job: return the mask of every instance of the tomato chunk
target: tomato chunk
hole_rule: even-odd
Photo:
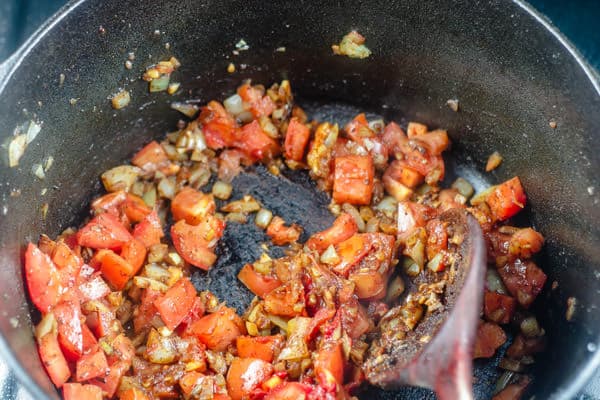
[[[318,351],[314,365],[316,378],[320,385],[328,391],[335,391],[336,386],[343,384],[344,372],[344,360],[341,343],[337,342],[338,343],[327,343]]]
[[[79,245],[96,249],[110,249],[114,250],[119,249],[126,243],[130,241],[132,237],[128,230],[122,224],[116,216],[108,213],[102,213],[95,217],[81,229],[77,232],[77,239]]]
[[[387,285],[387,281],[391,272],[391,261],[395,240],[393,236],[381,233],[368,233],[368,239],[371,243],[371,249],[367,255],[361,259],[359,263],[353,267],[347,278],[355,284],[355,293],[359,299],[377,300],[385,296],[385,292]]]
[[[83,385],[79,383],[66,383],[63,387],[63,396],[64,400],[102,400],[102,390],[98,387],[94,385],[89,385],[87,384]]]
[[[422,183],[424,179],[423,175],[411,168],[406,165],[407,164],[400,160],[396,160],[390,163],[383,176],[384,183],[389,179],[393,180],[402,184],[407,187],[412,189],[416,187]]]
[[[263,91],[256,87],[251,86],[248,82],[237,88],[238,94],[244,102],[248,104],[253,115],[257,118],[261,116],[268,116],[275,110],[275,105],[268,95],[263,95]]]
[[[216,260],[216,256],[212,250],[223,233],[225,223],[217,217],[209,216],[203,222],[196,226],[187,224],[185,220],[181,220],[171,227],[171,234],[174,245],[179,255],[187,262],[202,269],[207,270],[213,265]]]
[[[547,277],[545,273],[532,261],[524,261],[518,259],[507,263],[502,267],[498,268],[498,272],[502,279],[508,290],[523,307],[528,308],[533,302],[542,289],[546,281]]]
[[[168,161],[168,157],[162,146],[156,141],[152,141],[145,146],[137,153],[133,157],[131,161],[133,165],[137,166],[143,169],[150,170],[155,170],[160,165]]]
[[[146,249],[145,244],[135,238],[130,241],[124,244],[121,251],[121,257],[130,264],[133,269],[132,276],[136,274],[141,268],[143,266],[146,259]]]
[[[515,177],[495,187],[493,191],[487,196],[486,201],[494,217],[498,220],[505,220],[515,215],[524,208],[527,200],[524,190],[518,177]]]
[[[262,360],[254,358],[235,358],[230,365],[227,375],[227,388],[229,396],[234,400],[241,400],[249,397],[250,393],[273,374],[273,365]]]
[[[110,293],[110,288],[102,278],[98,275],[94,275],[88,280],[84,282],[79,285],[79,292],[80,292],[82,301],[98,300],[104,297]]]
[[[90,383],[99,387],[106,393],[109,398],[114,395],[120,383],[121,378],[130,367],[129,363],[126,361],[119,361],[109,367],[107,372],[105,376],[93,379]]]
[[[29,242],[25,255],[25,274],[30,297],[35,306],[43,313],[48,312],[58,301],[61,295],[62,290],[61,285],[61,276],[58,270],[48,255],[40,251],[38,247]]]
[[[509,296],[494,292],[486,291],[484,297],[484,314],[487,320],[500,324],[505,324],[509,323],[515,310],[516,302],[514,298]]]
[[[216,312],[204,316],[190,326],[189,332],[195,336],[211,350],[220,351],[224,351],[230,345],[235,342],[236,338],[245,332],[244,324],[240,318],[233,309],[227,307],[223,307]]]
[[[348,137],[352,140],[358,143],[362,144],[364,138],[370,138],[375,136],[375,132],[369,128],[368,122],[364,113],[360,113],[351,121],[346,125],[344,129]]]
[[[308,127],[300,122],[295,116],[290,121],[286,132],[285,143],[284,145],[286,158],[292,160],[300,162],[303,159],[310,136],[310,131]]]
[[[350,269],[361,260],[368,253],[371,248],[371,244],[369,240],[369,235],[363,234],[356,234],[335,246],[336,252],[341,260],[337,265],[333,266],[333,270],[337,273],[346,277]]]
[[[134,267],[122,257],[110,250],[99,250],[99,257],[101,260],[101,265],[100,270],[105,280],[117,290],[122,290],[130,279],[132,278],[135,272]]]
[[[257,120],[252,121],[241,128],[239,136],[236,143],[236,147],[242,151],[250,158],[255,161],[274,158],[273,157],[280,152],[278,143],[264,132]]]
[[[342,213],[334,222],[331,227],[323,231],[316,233],[310,237],[306,244],[311,249],[321,252],[331,245],[335,245],[349,238],[358,231],[357,225],[354,217],[346,213]]]
[[[218,101],[210,101],[207,106],[203,107],[198,119],[203,126],[203,131],[206,141],[207,146],[214,150],[233,146],[236,141],[238,128],[235,120],[224,108]]]
[[[105,354],[101,349],[96,350],[98,351],[83,355],[77,362],[76,369],[76,380],[79,382],[86,381],[103,375],[107,372],[108,364]]]
[[[192,309],[196,295],[196,290],[189,279],[190,278],[184,277],[180,279],[160,297],[155,300],[154,304],[167,328],[172,331],[179,325]]]
[[[127,216],[128,220],[134,223],[137,223],[144,219],[152,210],[144,201],[143,199],[138,196],[128,193],[126,196],[122,206],[123,213]]]
[[[297,382],[284,382],[284,383],[276,387],[266,395],[265,400],[296,400],[307,399],[309,394],[313,389],[308,385]]]
[[[160,221],[158,215],[156,211],[153,211],[145,217],[142,221],[135,226],[133,233],[134,238],[138,240],[144,244],[148,248],[155,244],[159,244],[161,239],[164,235]]]
[[[250,336],[239,336],[236,340],[236,345],[239,357],[246,358],[255,358],[263,360],[270,363],[273,361],[275,354],[279,352],[285,343],[285,338],[281,335],[276,335],[272,336],[258,336],[254,337]]]
[[[493,356],[497,349],[505,343],[507,339],[506,335],[503,329],[495,323],[483,322],[478,327],[475,343],[473,358],[487,358]]]
[[[293,317],[301,314],[304,309],[304,289],[302,283],[299,279],[294,279],[275,289],[265,296],[264,303],[264,307],[267,312],[277,315],[288,316]]]
[[[269,293],[281,285],[283,283],[276,277],[262,274],[256,271],[251,264],[246,264],[240,271],[237,278],[253,293],[259,297],[264,298]]]
[[[54,385],[59,388],[63,386],[67,381],[71,375],[71,372],[64,356],[60,348],[56,333],[51,332],[38,339],[38,349],[41,361]]]
[[[334,161],[335,165],[333,189],[333,199],[337,204],[348,203],[358,205],[367,205],[371,202],[374,180],[374,168],[373,161],[371,156],[360,156],[353,155],[342,157],[336,157]]]
[[[66,358],[70,361],[75,361],[79,359],[83,353],[83,336],[81,322],[81,313],[80,306],[71,301],[63,301],[54,308],[53,312],[58,323],[58,336],[61,347]]]
[[[271,221],[267,228],[266,233],[271,239],[274,244],[280,246],[291,243],[296,242],[300,237],[302,231],[300,227],[293,223],[290,227],[285,227],[285,221],[281,217],[275,216]]]
[[[139,389],[133,388],[131,388],[127,390],[120,394],[119,400],[149,400],[149,397],[143,392]]]
[[[197,225],[209,214],[214,213],[216,206],[212,195],[206,194],[189,187],[185,187],[178,192],[171,202],[171,209],[174,221],[178,221],[184,219],[189,225]]]

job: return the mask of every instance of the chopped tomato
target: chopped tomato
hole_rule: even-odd
[[[134,238],[142,242],[146,247],[146,248],[150,248],[152,245],[159,244],[161,239],[164,235],[158,215],[155,210],[150,213],[140,222],[134,227],[133,234]]]
[[[281,335],[276,335],[272,336],[258,336],[254,337],[250,336],[239,336],[236,340],[236,344],[238,356],[244,358],[255,358],[263,360],[270,363],[273,361],[274,357],[282,348],[285,342],[285,338]]]
[[[86,317],[86,323],[90,330],[92,330],[95,336],[99,338],[105,336],[111,332],[111,328],[115,319],[114,313],[107,309],[100,311],[96,311],[89,313]]]
[[[127,217],[130,222],[137,223],[143,220],[152,210],[144,201],[143,199],[135,195],[128,193],[124,201],[122,206],[122,210]]]
[[[494,323],[486,322],[482,322],[478,327],[476,335],[473,358],[488,358],[494,355],[497,349],[505,343],[507,339],[505,332],[501,327]]]
[[[179,280],[161,296],[153,302],[167,328],[172,331],[179,325],[192,309],[196,295],[196,290],[189,279],[190,278],[184,277]]]
[[[132,237],[128,230],[124,227],[117,217],[108,213],[102,213],[95,217],[91,221],[78,231],[77,238],[79,245],[96,249],[112,249],[110,250],[120,249],[126,243],[130,241]]]
[[[404,147],[408,140],[407,136],[400,126],[394,122],[392,122],[385,126],[382,138],[384,144],[388,149],[391,154],[397,154],[401,153],[401,149]]]
[[[132,240],[124,244],[121,250],[120,254],[123,259],[130,264],[133,270],[132,276],[136,274],[141,268],[143,266],[146,259],[146,249],[145,244],[138,240],[134,238]]]
[[[198,119],[203,126],[203,131],[206,141],[208,147],[214,150],[233,146],[236,141],[238,127],[235,120],[224,108],[218,101],[210,101],[207,106],[203,107]]]
[[[343,276],[347,276],[349,270],[367,254],[371,248],[371,244],[369,240],[369,236],[366,234],[356,234],[335,246],[336,252],[341,261],[338,264],[333,266],[333,270],[337,273]]]
[[[524,208],[527,200],[524,190],[518,177],[515,177],[499,185],[498,184],[487,197],[486,202],[490,208],[492,215],[499,221],[505,220],[515,215]]]
[[[225,149],[220,154],[218,158],[218,172],[217,174],[219,179],[227,182],[231,182],[235,176],[236,176],[242,171],[241,164],[250,166],[253,162],[247,155],[240,150],[236,149]]]
[[[284,382],[284,383],[276,387],[271,391],[267,394],[264,400],[304,400],[308,398],[308,394],[311,392],[312,388],[308,385],[302,383],[296,382]]]
[[[346,125],[344,129],[348,137],[352,140],[358,143],[362,144],[364,138],[370,138],[375,136],[375,132],[370,129],[368,122],[364,113],[360,113],[351,121]]]
[[[509,323],[515,310],[516,302],[514,298],[509,296],[494,292],[488,291],[486,290],[484,297],[484,314],[487,320],[500,324],[505,324]]]
[[[355,284],[355,293],[359,299],[377,300],[385,296],[385,292],[387,285],[387,281],[391,272],[391,261],[395,240],[393,236],[381,233],[368,233],[372,248],[370,252],[350,271],[348,279]]]
[[[268,116],[275,110],[275,105],[268,95],[263,95],[263,91],[250,85],[248,82],[238,87],[237,91],[242,100],[249,105],[251,111],[255,118],[262,116]]]
[[[68,287],[73,285],[79,273],[79,271],[83,264],[83,260],[62,240],[58,240],[55,245],[52,254],[52,260],[57,268],[61,271],[63,286]]]
[[[64,356],[60,348],[56,333],[50,332],[38,339],[38,349],[41,361],[54,385],[59,388],[63,386],[67,381],[71,375],[71,372]]]
[[[110,293],[110,289],[104,280],[98,275],[93,275],[90,279],[83,282],[78,287],[82,302],[83,301],[97,300],[104,297]]]
[[[285,226],[285,221],[280,217],[274,216],[271,221],[267,228],[266,233],[271,239],[274,244],[280,246],[291,243],[296,242],[300,238],[301,232],[301,228],[293,223],[292,226],[288,227]]]
[[[152,171],[157,169],[161,164],[168,162],[168,157],[162,146],[156,141],[152,141],[145,146],[132,157],[131,163],[143,169]]]
[[[498,272],[502,279],[508,290],[523,307],[528,308],[542,290],[547,278],[545,273],[532,261],[524,261],[518,259],[507,263],[503,266],[498,268]]]
[[[153,325],[152,322],[154,318],[160,318],[157,310],[153,302],[163,294],[150,288],[143,292],[138,310],[133,319],[134,329],[135,333],[139,333],[149,326]]]
[[[171,209],[174,221],[178,221],[184,219],[189,225],[197,225],[209,214],[214,213],[216,206],[212,195],[206,194],[189,187],[185,187],[178,192],[171,202]]]
[[[302,314],[305,305],[304,302],[304,288],[301,281],[297,279],[294,279],[280,286],[265,296],[264,303],[264,307],[267,312],[277,315],[293,317]]]
[[[216,256],[212,250],[223,233],[225,224],[221,219],[210,216],[197,226],[187,224],[185,220],[181,220],[171,227],[171,234],[174,245],[179,255],[187,262],[202,269],[207,270],[213,265],[216,260]]]
[[[358,205],[368,205],[371,200],[373,190],[374,168],[373,161],[371,156],[361,156],[351,155],[353,156],[335,157],[335,168],[334,175],[333,192],[332,197],[337,204],[348,203]]]
[[[285,148],[285,157],[290,160],[299,161],[303,159],[310,136],[310,131],[308,127],[300,122],[294,116],[290,121],[286,132],[284,148]]]
[[[60,273],[48,255],[40,251],[38,247],[29,242],[25,256],[25,273],[29,294],[33,303],[41,312],[46,313],[57,303],[61,295],[62,290],[61,283],[62,279]]]
[[[509,254],[513,257],[524,258],[529,258],[536,253],[540,251],[544,243],[544,239],[543,236],[532,228],[523,228],[525,229],[520,229],[512,235],[509,242],[508,249]]]
[[[518,334],[515,338],[513,342],[506,351],[506,355],[511,358],[516,359],[520,359],[525,356],[530,356],[536,353],[542,352],[545,349],[546,341],[544,336],[540,337],[526,338],[522,334]]]
[[[276,277],[262,274],[256,271],[251,264],[246,264],[240,271],[238,275],[238,279],[253,293],[259,297],[264,298],[269,293],[281,285],[283,283]]]
[[[185,398],[191,398],[194,390],[199,384],[204,383],[203,381],[208,377],[203,374],[195,371],[190,371],[192,372],[188,372],[179,379],[179,384]]]
[[[183,333],[189,326],[193,322],[197,320],[205,314],[205,307],[204,303],[200,297],[195,297],[194,302],[190,311],[184,318],[180,324],[178,330]]]
[[[70,361],[75,361],[79,359],[83,353],[83,338],[81,322],[81,310],[79,304],[71,301],[62,301],[54,308],[53,312],[58,323],[58,338],[65,357]]]
[[[252,358],[235,358],[230,365],[227,375],[227,388],[229,396],[234,400],[240,400],[248,398],[251,392],[258,387],[262,382],[270,377],[273,373],[273,365],[260,359]]]
[[[373,322],[370,318],[365,309],[354,296],[350,301],[341,305],[339,309],[340,310],[342,326],[351,339],[357,339],[364,334],[372,330],[374,326]]]
[[[135,388],[130,388],[120,394],[119,399],[120,400],[149,400],[149,397],[143,392],[139,389]]]
[[[79,382],[85,381],[102,376],[107,372],[108,364],[105,354],[100,348],[99,350],[84,355],[77,361],[76,370],[76,380]]]
[[[87,353],[91,352],[96,351],[97,346],[98,342],[96,338],[93,333],[87,325],[86,323],[81,324],[82,331],[82,335],[83,353]]]
[[[107,372],[105,376],[96,378],[90,381],[90,383],[99,387],[104,391],[109,398],[114,395],[120,383],[121,378],[130,367],[129,363],[126,361],[118,361],[109,367]]]
[[[403,201],[398,203],[397,226],[397,233],[400,238],[410,234],[414,228],[422,227],[426,226],[427,221],[435,216],[436,210],[425,205],[408,201]]]
[[[135,354],[135,349],[130,339],[122,333],[115,335],[106,336],[102,339],[108,343],[112,350],[112,354],[107,357],[108,362],[111,365],[121,360],[127,362],[131,361]]]
[[[424,177],[420,173],[409,167],[401,160],[396,160],[389,164],[384,174],[382,179],[385,185],[387,181],[393,181],[401,184],[411,189],[415,188],[423,182]],[[389,191],[386,184],[386,189]]]
[[[323,231],[313,234],[306,243],[308,248],[321,252],[331,245],[335,245],[349,238],[358,231],[357,225],[354,217],[346,213],[342,213],[334,222],[331,227]]]
[[[63,396],[64,400],[102,400],[102,390],[98,387],[94,385],[75,383],[65,383],[63,386]]]
[[[255,161],[266,159],[270,159],[279,153],[279,147],[278,143],[264,132],[257,120],[252,121],[241,128],[240,133],[235,146],[247,155],[251,159]]]
[[[211,350],[219,351],[223,351],[236,340],[237,337],[245,333],[244,323],[232,308],[222,307],[218,311],[204,316],[190,326],[189,333],[195,336]]]
[[[134,268],[130,263],[120,256],[115,253],[111,250],[99,250],[98,255],[101,265],[100,270],[105,280],[117,290],[122,290],[130,279],[132,278],[135,272]]]
[[[337,386],[343,384],[344,372],[344,357],[342,351],[342,346],[340,342],[333,343],[331,342],[325,344],[322,348],[318,350],[314,363],[315,375],[320,385],[327,391],[334,392]]]
[[[102,196],[93,201],[91,205],[91,209],[93,210],[94,214],[99,214],[103,212],[107,212],[118,216],[121,207],[127,196],[127,193],[123,190],[113,192],[109,193]]]
[[[407,128],[407,136],[410,138],[414,138],[414,137],[426,134],[429,128],[425,125],[417,122],[412,122],[412,121],[408,123]]]

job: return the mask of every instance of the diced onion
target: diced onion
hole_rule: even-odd
[[[255,224],[262,229],[266,229],[270,223],[273,217],[272,211],[262,208],[256,213]]]
[[[55,334],[57,329],[57,322],[52,312],[45,315],[35,329],[35,335],[38,340],[50,333]]]
[[[288,321],[287,325],[288,339],[285,346],[279,354],[278,360],[297,361],[310,357],[310,353],[307,345],[305,339],[310,327],[312,319],[305,317],[296,317]]]
[[[351,215],[354,219],[357,225],[359,233],[360,232],[364,232],[366,227],[365,223],[360,214],[358,210],[352,205],[348,203],[344,203],[342,206],[342,210]]]
[[[476,194],[471,198],[470,203],[475,206],[479,204],[484,203],[488,196],[496,187],[497,186],[492,186],[488,188],[481,192]]]
[[[17,166],[21,157],[22,157],[25,151],[27,145],[26,141],[27,139],[25,134],[21,134],[14,137],[11,141],[8,148],[9,160],[9,165],[11,168]]]
[[[152,208],[156,205],[157,195],[156,190],[153,186],[152,188],[145,192],[142,197],[144,201],[148,206]]]
[[[498,293],[503,294],[507,294],[507,290],[500,276],[495,268],[488,268],[486,274],[486,286],[487,290]]]
[[[501,164],[503,159],[500,153],[496,151],[494,151],[489,157],[487,161],[485,169],[487,173],[495,169]]]
[[[508,386],[508,385],[511,381],[515,373],[512,371],[506,371],[498,378],[494,391],[494,395],[500,392]]]
[[[253,114],[251,112],[247,111],[243,111],[243,112],[237,115],[237,118],[240,122],[245,123],[251,122],[254,118]]]
[[[469,198],[473,195],[474,191],[473,186],[467,181],[461,177],[458,177],[451,186],[453,188],[457,190],[463,196],[468,199]]]
[[[45,175],[44,170],[41,164],[34,164],[32,167],[32,172],[35,176],[41,180],[45,179]]]
[[[330,265],[337,265],[340,261],[340,259],[333,245],[331,245],[327,247],[327,248],[322,254],[320,258],[320,262]]]
[[[533,315],[524,319],[523,320],[520,325],[521,332],[527,337],[536,337],[540,335],[541,331],[539,324],[537,320]]]
[[[247,221],[247,216],[245,213],[239,212],[230,212],[225,216],[225,220],[230,222],[234,222],[242,224],[245,224]]]
[[[165,74],[155,79],[152,79],[149,83],[149,91],[153,93],[155,92],[159,92],[167,90],[170,80],[170,75],[166,74]]]
[[[218,180],[220,181],[216,181],[212,188],[212,194],[217,198],[223,200],[227,200],[231,196],[232,190],[233,189],[231,184],[225,182]]]
[[[113,108],[119,110],[117,109],[121,109],[125,107],[130,103],[131,99],[129,91],[125,90],[121,90],[121,91],[117,93],[112,97],[111,102]]]
[[[183,102],[172,102],[170,105],[171,108],[181,113],[190,118],[194,117],[198,111],[198,107],[196,105]]]
[[[172,180],[168,178],[163,178],[159,183],[157,187],[160,197],[171,199],[175,196],[176,186],[175,182]]]
[[[396,212],[396,210],[398,202],[394,197],[390,196],[385,196],[374,208],[384,213],[387,217],[392,218],[394,213]]]
[[[376,134],[380,134],[383,130],[385,126],[385,123],[383,119],[378,119],[370,121],[369,122],[368,124],[370,129],[373,130]]]
[[[269,136],[274,139],[277,139],[279,136],[279,132],[277,128],[272,122],[270,118],[266,116],[261,116],[259,119],[259,123],[263,131]]]
[[[288,328],[288,321],[279,316],[271,314],[266,314],[266,317],[276,326],[283,330],[287,330]]]
[[[516,372],[522,372],[524,369],[524,367],[519,361],[511,359],[505,357],[503,358],[502,358],[498,365],[498,367],[499,367],[506,370]]]
[[[391,302],[397,299],[401,295],[403,294],[405,289],[405,285],[404,281],[400,275],[398,275],[388,284],[388,289],[386,293],[386,302]]]
[[[245,195],[243,199],[231,202],[221,208],[221,210],[227,212],[248,213],[257,211],[261,208],[259,203],[250,195]]]
[[[245,111],[243,104],[242,99],[238,94],[234,94],[223,101],[223,104],[226,110],[231,114],[235,116],[236,116],[240,114]]]
[[[129,190],[139,175],[141,171],[138,167],[128,165],[121,165],[104,172],[101,176],[101,178],[105,188],[108,192],[113,192],[121,190],[129,191]]]
[[[431,271],[436,272],[440,272],[440,265],[443,258],[443,254],[441,253],[437,253],[427,264],[427,266]]]

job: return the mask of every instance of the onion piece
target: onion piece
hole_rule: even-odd
[[[452,183],[451,187],[457,190],[463,196],[468,199],[469,198],[473,195],[474,191],[473,186],[467,181],[461,177],[459,177]]]
[[[340,260],[340,258],[337,253],[334,246],[333,245],[329,245],[325,251],[321,254],[320,261],[325,264],[331,265],[335,265],[339,264]]]
[[[121,165],[104,172],[101,176],[102,181],[105,188],[108,192],[113,192],[121,190],[128,191],[141,173],[141,169],[137,167],[129,165]]]
[[[247,213],[254,212],[260,210],[261,206],[253,197],[249,195],[245,195],[241,200],[234,201],[229,203],[221,208],[221,211],[228,212]]]
[[[172,102],[170,105],[171,108],[181,113],[190,118],[193,118],[197,113],[199,109],[196,105],[183,102]]]
[[[503,159],[501,155],[498,151],[494,151],[489,157],[487,161],[485,169],[487,173],[495,169],[502,163]]]
[[[113,96],[111,100],[111,104],[114,109],[121,109],[130,104],[131,98],[129,91],[125,90],[121,90]]]
[[[403,294],[405,290],[405,285],[404,281],[400,275],[398,275],[389,283],[386,295],[386,302],[390,303],[395,300]]]
[[[214,184],[212,188],[212,193],[217,199],[226,200],[230,198],[233,189],[231,184],[219,180],[214,183]]]
[[[157,187],[158,193],[160,197],[171,199],[175,196],[176,186],[175,182],[172,180],[168,178],[162,178]]]
[[[263,229],[266,229],[270,223],[273,217],[273,215],[271,211],[264,208],[261,208],[257,213],[255,219],[255,224],[259,227]]]
[[[357,225],[359,233],[360,232],[364,232],[366,227],[365,223],[358,210],[352,205],[348,203],[344,203],[342,206],[342,210],[351,215],[354,219]]]
[[[507,290],[500,276],[495,268],[488,268],[486,274],[486,286],[487,290],[505,295],[508,294]]]
[[[476,205],[484,203],[488,196],[497,186],[498,185],[493,185],[495,186],[490,186],[490,187],[481,192],[476,194],[472,197],[470,201],[471,205],[477,206]]]
[[[38,340],[50,333],[55,334],[57,333],[57,322],[55,317],[53,313],[49,311],[42,319],[35,328],[35,336]]]
[[[310,329],[312,319],[305,317],[296,317],[288,321],[287,326],[288,339],[285,346],[280,353],[278,357],[279,361],[283,360],[290,361],[298,361],[311,356],[305,338]]]
[[[384,213],[387,217],[392,218],[393,218],[394,213],[396,213],[398,201],[393,197],[391,196],[385,196],[374,208]]]
[[[149,91],[152,93],[164,91],[168,88],[170,80],[170,75],[166,74],[163,75],[157,78],[153,79],[149,82]]]
[[[238,94],[234,94],[223,101],[223,105],[228,112],[233,115],[236,116],[240,114],[245,111],[243,104],[242,99]]]
[[[506,371],[498,378],[494,391],[493,395],[497,394],[507,387],[510,382],[515,374],[513,371]]]
[[[276,326],[283,330],[287,331],[288,327],[288,321],[281,317],[276,315],[270,314],[266,314],[267,319],[268,319]]]

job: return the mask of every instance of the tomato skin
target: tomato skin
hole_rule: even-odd
[[[91,208],[94,214],[99,214],[105,212],[113,214],[118,216],[121,207],[127,196],[127,192],[123,190],[119,190],[114,192],[108,193],[94,200],[91,204]]]
[[[216,206],[212,195],[206,194],[189,187],[185,187],[178,192],[171,202],[171,209],[174,221],[178,221],[184,219],[189,225],[198,225],[207,216],[205,215],[214,213]]]
[[[303,159],[310,136],[310,129],[299,121],[295,116],[290,121],[286,133],[284,146],[285,152],[285,157],[290,160],[298,161],[299,163]]]
[[[264,275],[256,271],[251,264],[246,264],[240,271],[238,274],[238,278],[251,292],[260,297],[263,298],[269,293],[278,287],[283,283],[276,277]]]
[[[162,237],[164,237],[164,233],[157,213],[154,209],[152,212],[148,214],[145,218],[134,227],[133,233],[133,237],[141,242],[148,248],[156,244],[159,244]]]
[[[65,383],[63,386],[63,396],[64,400],[102,400],[102,390],[98,387],[94,385],[83,384],[77,383]]]
[[[496,350],[506,342],[507,338],[503,329],[495,323],[485,322],[481,322],[478,328],[476,336],[473,358],[487,358],[493,356]]]
[[[181,257],[187,262],[201,269],[207,270],[213,265],[216,260],[216,256],[212,250],[222,235],[225,227],[225,222],[216,217],[209,216],[200,224],[195,226],[187,224],[184,219],[179,221],[171,227],[171,234],[174,246]]]
[[[341,343],[337,342],[338,343],[326,343],[322,348],[318,350],[314,363],[315,373],[318,382],[326,391],[335,391],[337,385],[341,385],[343,383],[344,373],[344,360]]]
[[[58,270],[48,255],[40,251],[36,245],[29,243],[25,255],[25,275],[29,294],[33,303],[41,312],[46,313],[58,302],[61,295],[62,289],[61,283],[62,279]]]
[[[123,258],[111,250],[102,250],[98,251],[101,264],[100,270],[105,280],[117,290],[122,290],[130,279],[133,277],[135,271],[133,266]]]
[[[251,160],[256,161],[270,159],[279,153],[279,147],[278,143],[264,132],[257,120],[253,120],[253,121],[243,126],[240,131],[239,136],[236,141],[236,147],[246,154]]]
[[[56,333],[55,334],[51,332],[38,339],[38,349],[41,361],[54,385],[58,388],[62,387],[67,381],[71,375],[71,372],[64,356],[60,348]]]
[[[352,156],[338,157],[334,159],[335,166],[332,198],[337,204],[347,203],[358,205],[368,205],[371,201],[374,182],[374,168],[373,161],[371,156],[362,156],[350,155]]]
[[[486,200],[492,214],[497,220],[503,221],[515,215],[524,208],[527,200],[524,190],[518,177],[513,177],[513,178],[497,186],[488,196]]]
[[[323,231],[313,234],[306,243],[309,248],[321,252],[331,245],[335,245],[349,238],[353,235],[358,232],[358,228],[355,219],[350,215],[346,213],[342,213],[334,222],[331,227]]]
[[[115,215],[107,213],[102,213],[95,217],[81,229],[77,232],[77,240],[79,245],[96,249],[107,249],[118,250],[126,243],[131,240],[132,236]]]
[[[238,358],[233,359],[227,374],[227,388],[229,396],[234,400],[241,400],[249,397],[250,393],[273,374],[273,365],[262,360],[254,358]]]
[[[167,328],[172,331],[178,326],[189,313],[193,307],[196,296],[196,290],[187,276],[180,279],[160,297],[154,300],[154,304]]]
[[[76,361],[83,355],[83,336],[81,322],[81,313],[80,306],[71,301],[63,301],[54,308],[53,312],[58,323],[58,338],[65,357],[70,361]]]
[[[280,350],[283,346],[285,342],[285,338],[281,335],[274,335],[272,336],[259,336],[255,337],[249,336],[238,336],[236,340],[236,345],[239,357],[244,358],[254,358],[263,360],[269,363],[273,361],[275,352]]]
[[[230,345],[235,342],[236,338],[245,332],[244,323],[232,308],[224,307],[215,312],[204,316],[190,325],[188,333],[195,336],[210,349],[217,351],[224,351]]]
[[[104,375],[108,368],[108,363],[105,354],[102,350],[98,349],[97,351],[84,355],[77,361],[76,372],[76,380],[79,382],[85,381]]]

